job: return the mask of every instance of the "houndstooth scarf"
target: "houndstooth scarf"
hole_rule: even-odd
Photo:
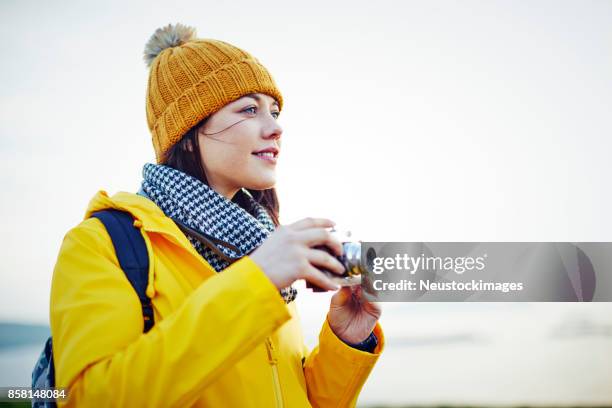
[[[194,247],[217,272],[223,271],[230,263],[258,248],[276,227],[265,208],[255,201],[248,193],[241,191],[237,194],[245,194],[252,206],[255,217],[234,202],[229,200],[201,181],[182,172],[167,166],[147,163],[143,169],[142,191],[150,199],[185,232],[189,240]],[[286,303],[293,301],[297,294],[297,290],[291,286],[279,290]],[[201,242],[208,241],[206,245]]]

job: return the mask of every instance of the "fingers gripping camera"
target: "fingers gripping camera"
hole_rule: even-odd
[[[350,232],[341,233],[332,229],[330,232],[338,237],[342,244],[342,255],[337,256],[326,246],[317,246],[314,248],[323,250],[335,257],[344,267],[344,272],[341,276],[323,268],[317,268],[335,283],[341,286],[349,286],[360,285],[362,280],[362,275],[366,273],[376,256],[374,249],[370,248],[365,257],[362,257],[362,246],[361,241],[352,241],[344,240],[350,238]],[[325,291],[317,286],[307,282],[306,287],[311,289],[316,292]]]

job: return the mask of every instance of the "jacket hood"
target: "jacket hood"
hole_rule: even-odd
[[[102,210],[112,208],[129,212],[137,219],[144,221],[153,216],[164,216],[162,210],[150,200],[137,194],[125,192],[120,192],[110,197],[106,191],[100,189],[90,201],[84,219],[90,218],[92,213]]]
[[[180,245],[195,251],[185,236],[171,219],[165,215],[161,209],[151,200],[138,194],[125,192],[119,192],[111,197],[106,191],[100,189],[90,201],[85,214],[84,219],[90,218],[92,213],[106,209],[116,209],[128,212],[135,218],[135,225],[148,232],[160,233],[165,235],[176,244]]]

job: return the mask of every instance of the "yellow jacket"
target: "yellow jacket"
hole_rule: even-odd
[[[90,202],[84,221],[68,232],[64,239],[53,275],[50,319],[56,374],[56,387],[69,388],[68,398],[58,406],[99,407],[107,406],[188,407],[346,407],[355,405],[358,394],[384,346],[384,336],[379,325],[374,329],[380,343],[373,354],[350,348],[336,337],[326,320],[320,333],[318,346],[309,353],[304,343],[295,303],[285,304],[277,289],[248,256],[218,273],[197,253],[183,233],[152,201],[132,193],[119,193],[111,198],[101,190]],[[150,267],[147,291],[154,308],[155,326],[143,335],[143,318],[139,299],[119,265],[110,239],[102,223],[97,218],[89,218],[92,212],[113,207],[129,212],[136,218],[135,225],[141,228],[148,250]]]

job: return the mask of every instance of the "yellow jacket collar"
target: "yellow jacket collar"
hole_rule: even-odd
[[[170,238],[177,244],[191,248],[193,248],[185,236],[171,219],[165,215],[161,209],[151,200],[135,193],[119,192],[110,197],[106,191],[100,189],[90,201],[84,217],[85,219],[90,218],[92,213],[102,210],[112,208],[128,212],[135,218],[135,222],[139,222],[145,231],[160,233],[166,235]]]

